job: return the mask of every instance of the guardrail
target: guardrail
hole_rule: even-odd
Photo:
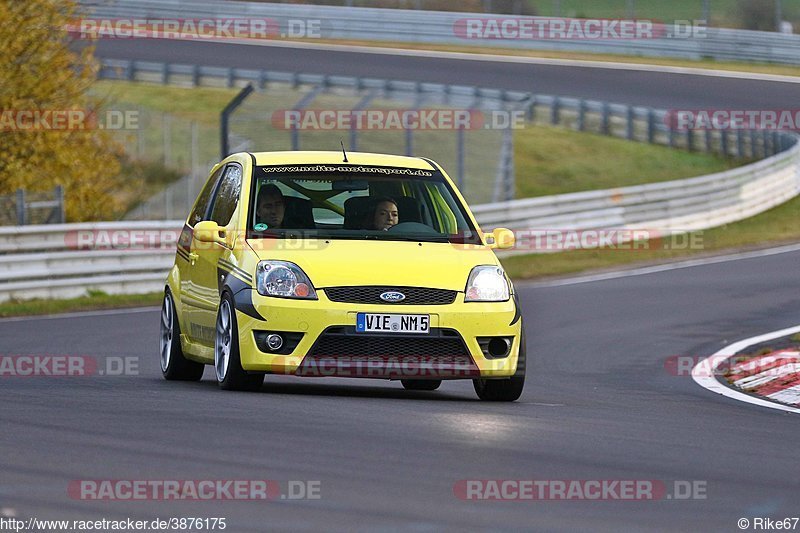
[[[681,180],[613,189],[550,196],[474,206],[473,211],[481,226],[487,229],[504,226],[517,230],[560,230],[644,228],[668,233],[701,230],[753,216],[800,194],[800,144],[796,135],[784,141],[792,145],[787,150],[750,165],[721,173]],[[174,245],[183,222],[174,220],[149,222],[117,222],[0,228],[0,277],[0,300],[38,298],[60,298],[80,296],[90,289],[112,293],[136,293],[160,291],[163,287],[167,272],[174,259]],[[133,240],[149,243],[146,249],[102,249]],[[519,253],[531,252],[520,248]]]
[[[149,221],[145,222],[110,222],[0,227],[0,300],[42,298],[67,298],[85,295],[88,289],[100,290],[110,294],[130,294],[157,291],[163,286],[166,274],[174,260],[176,244],[182,221]],[[113,249],[121,243],[133,239],[148,245],[139,249]]]
[[[93,17],[108,19],[131,18],[164,19],[258,17],[273,19],[283,30],[292,21],[319,21],[319,38],[332,39],[475,46],[496,46],[534,50],[551,50],[677,58],[752,61],[800,65],[800,35],[732,29],[708,28],[702,33],[694,32],[682,39],[682,28],[668,25],[666,30],[673,38],[621,39],[480,39],[459,37],[456,26],[465,24],[464,20],[484,19],[498,16],[472,13],[424,11],[396,9],[387,17],[387,9],[354,7],[301,5],[235,1],[217,2],[206,0],[82,0]]]

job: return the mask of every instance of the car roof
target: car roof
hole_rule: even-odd
[[[260,152],[252,153],[258,166],[293,164],[297,165],[318,164],[343,164],[343,155],[341,151],[284,151],[280,152]],[[355,165],[381,166],[430,170],[435,168],[431,163],[421,158],[372,153],[356,152],[347,152],[348,164]]]

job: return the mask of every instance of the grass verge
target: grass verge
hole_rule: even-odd
[[[747,163],[741,160],[726,159],[716,155],[704,154],[584,132],[580,132],[558,127],[536,125],[515,131],[515,155],[517,190],[516,198],[521,198],[618,187],[680,179],[719,172]]]
[[[0,303],[0,317],[43,315],[72,312],[137,307],[160,305],[163,293],[159,292],[142,294],[126,295],[111,295],[100,292],[91,291],[85,296],[69,299],[51,300],[37,299],[21,301],[9,301]]]
[[[568,251],[556,253],[510,256],[500,259],[511,278],[518,280],[528,280],[576,273],[591,270],[613,269],[623,266],[637,266],[643,264],[661,263],[703,255],[717,255],[725,251],[763,248],[800,241],[800,226],[796,222],[800,216],[800,196],[788,202],[749,219],[699,232],[693,233],[695,246],[683,246],[687,239],[649,241],[649,247],[635,250],[625,250],[604,248]]]

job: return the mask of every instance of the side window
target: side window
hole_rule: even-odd
[[[188,220],[188,225],[193,227],[199,222],[205,220],[211,200],[213,192],[222,173],[224,167],[221,167],[209,178],[197,199],[193,209]]]
[[[229,165],[226,169],[218,187],[212,207],[210,219],[221,226],[227,226],[238,204],[241,189],[242,175],[242,170],[240,166],[236,165]]]

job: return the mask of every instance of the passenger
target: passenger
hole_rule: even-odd
[[[367,219],[367,229],[378,230],[387,231],[398,223],[398,212],[397,203],[392,199],[387,197],[379,198],[372,202]]]
[[[267,184],[260,189],[258,195],[256,211],[258,222],[266,224],[269,229],[280,229],[284,223],[285,209],[285,202],[283,194],[277,186],[273,184]]]

